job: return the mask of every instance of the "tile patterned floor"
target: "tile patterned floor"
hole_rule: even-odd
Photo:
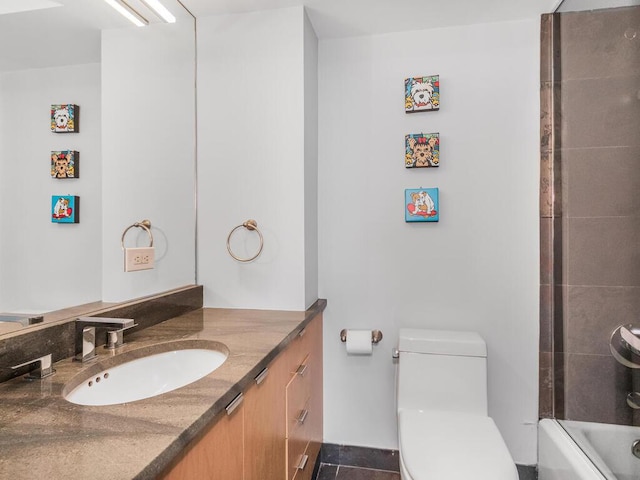
[[[351,467],[327,464],[321,464],[317,475],[316,480],[400,480],[400,475],[396,472],[363,468]]]
[[[321,463],[315,480],[400,480],[400,474],[396,472],[364,468],[342,466],[323,463]],[[537,480],[538,476],[534,467],[525,467],[518,465],[518,469],[520,480]]]

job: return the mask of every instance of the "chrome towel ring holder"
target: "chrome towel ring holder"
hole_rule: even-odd
[[[257,226],[257,221],[250,219],[233,228],[229,234],[227,240],[227,249],[232,258],[240,262],[250,262],[256,259],[261,253],[264,245],[263,236]],[[230,244],[231,238],[235,231],[243,227],[247,229],[247,230],[254,231],[259,235],[260,243],[259,248],[256,254],[249,258],[244,259],[239,257],[235,255],[231,249]]]
[[[136,222],[125,229],[122,235],[121,240],[121,245],[123,250],[125,250],[124,242],[126,234],[130,229],[135,227],[140,228],[146,231],[149,237],[149,247],[153,247],[153,236],[150,229],[152,223],[147,219],[140,222]]]

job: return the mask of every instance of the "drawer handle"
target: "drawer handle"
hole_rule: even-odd
[[[255,377],[255,381],[258,385],[262,383],[266,378],[268,373],[268,367],[266,367]]]
[[[296,421],[300,423],[300,424],[304,424],[309,412],[309,411],[305,409],[301,411]]]
[[[308,365],[306,364],[301,364],[298,368],[296,372],[296,374],[301,375],[299,376],[304,376],[306,372]]]
[[[227,415],[231,415],[236,408],[242,403],[243,399],[243,395],[244,394],[240,393],[225,407]]]
[[[309,456],[307,455],[303,455],[296,469],[300,470],[304,470],[307,464]]]

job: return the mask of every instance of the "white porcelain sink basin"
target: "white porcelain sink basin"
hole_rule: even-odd
[[[71,403],[95,406],[122,404],[156,396],[190,384],[208,375],[224,363],[228,355],[228,349],[224,345],[217,342],[195,341],[183,341],[159,345],[158,348],[148,347],[143,349],[131,351],[96,365],[72,379],[63,390],[63,397]],[[116,363],[112,366],[106,366],[107,363]]]

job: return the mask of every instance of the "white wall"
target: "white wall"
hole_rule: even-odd
[[[304,170],[304,187],[305,209],[304,215],[305,259],[304,270],[305,278],[305,305],[310,307],[318,298],[318,154],[318,40],[306,12],[304,12]]]
[[[194,66],[195,52],[193,22],[186,21],[173,24],[156,24],[143,29],[123,29],[102,31],[103,171],[103,301],[120,301],[165,290],[195,282],[195,178],[194,174],[195,130]],[[152,223],[156,261],[155,269],[124,273],[121,236],[126,226],[148,218]],[[125,240],[126,246],[148,246],[148,236],[140,229],[131,229]]]
[[[102,214],[101,181],[101,144],[100,63],[18,71],[0,75],[0,102],[2,109],[0,135],[3,157],[0,163],[0,203],[4,207],[0,232],[0,311],[47,311],[101,299],[101,236]],[[78,134],[55,134],[50,131],[50,106],[57,103],[74,103],[80,106],[80,129]],[[53,179],[50,175],[50,151],[69,149],[80,151],[80,179]],[[80,195],[80,224],[51,224],[51,195]]]
[[[397,448],[394,397],[395,368],[390,356],[400,327],[406,326],[479,331],[487,341],[489,356],[489,408],[517,463],[536,463],[538,327],[538,212],[539,24],[537,20],[440,29],[355,38],[320,40],[319,53],[319,294],[329,300],[325,318],[325,442],[386,448]],[[403,81],[408,76],[440,74],[442,107],[439,112],[404,114]],[[404,188],[440,187],[441,215],[439,224],[405,224],[403,210]],[[441,132],[441,166],[436,169],[404,169],[404,135],[421,132]],[[348,357],[338,335],[342,328],[379,328],[385,336],[371,357]]]
[[[305,182],[313,183],[315,158],[304,156],[312,149],[316,133],[313,128],[313,100],[305,95],[305,88],[313,89],[313,81],[306,74],[314,72],[305,58],[314,41],[301,6],[255,13],[198,18],[198,282],[204,285],[206,306],[296,310],[304,310],[315,289],[305,276],[306,252],[313,250],[311,238],[314,232],[313,191],[305,189]],[[232,259],[226,248],[227,236],[233,228],[250,218],[255,219],[264,236],[264,248],[260,257],[252,263],[240,263]],[[258,250],[257,234],[241,229],[233,236],[231,245],[235,254],[246,259]],[[311,282],[317,282],[310,266]]]

